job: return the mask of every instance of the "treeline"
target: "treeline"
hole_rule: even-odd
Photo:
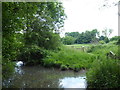
[[[118,36],[114,36],[116,37],[109,38],[109,36],[112,32],[112,30],[110,29],[106,29],[102,31],[102,35],[100,35],[100,32],[96,29],[91,30],[93,31],[86,31],[81,33],[77,32],[67,32],[65,33],[65,37],[61,38],[62,43],[66,45],[76,44],[80,44],[95,43],[102,43],[100,44],[109,43],[111,41],[116,41],[114,40],[118,41],[120,37]]]
[[[3,3],[2,4],[2,28],[3,32],[2,37],[2,68],[3,80],[11,75],[14,70],[14,65],[13,61],[17,61],[20,60],[25,62],[27,66],[28,65],[31,65],[39,63],[42,63],[42,58],[46,57],[46,54],[47,56],[49,50],[55,50],[59,49],[60,45],[61,45],[60,40],[59,34],[60,32],[59,30],[62,26],[63,28],[64,21],[66,17],[62,3],[56,2],[36,2],[38,3],[32,2],[5,2]]]

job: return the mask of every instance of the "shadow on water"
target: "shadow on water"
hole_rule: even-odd
[[[14,75],[7,81],[3,83],[4,87],[15,88],[87,88],[86,78],[85,73],[87,71],[83,70],[82,70],[78,72],[77,73],[70,70],[64,71],[58,70],[60,69],[52,68],[47,68],[40,66],[21,66],[23,65],[21,62],[21,65],[17,65],[15,68],[15,72]]]

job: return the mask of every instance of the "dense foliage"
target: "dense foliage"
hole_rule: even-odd
[[[89,70],[87,74],[87,79],[88,87],[91,88],[120,88],[120,77],[119,79],[120,75],[120,66],[119,64],[120,62],[116,61],[115,62],[112,58],[111,60],[107,61],[109,60],[98,61],[94,62],[91,69],[90,68],[90,72]]]
[[[62,44],[69,45],[76,43],[75,42],[75,38],[71,36],[67,36],[63,38],[61,38],[61,41],[64,43]]]
[[[94,30],[90,31],[82,32],[83,33],[76,32],[72,32],[68,33],[70,32],[65,33],[65,37],[62,38],[63,45],[64,44],[68,44],[66,45],[74,44],[78,44],[89,43],[93,43],[98,42],[98,40],[96,36],[97,36],[98,32],[95,28]],[[72,37],[74,38],[71,38]]]
[[[38,47],[40,46],[34,45],[29,46],[31,45],[24,47],[21,52],[19,56],[18,55],[18,60],[25,62],[26,62],[25,65],[32,65],[41,64],[43,58],[47,56],[47,51],[45,49]]]
[[[42,58],[45,57],[45,50],[48,49],[54,50],[59,48],[60,46],[60,38],[59,36],[60,28],[63,27],[64,21],[66,17],[64,13],[64,8],[62,7],[62,3],[54,2],[4,2],[2,5],[2,25],[3,35],[2,46],[3,63],[2,61],[3,69],[3,78],[10,74],[5,74],[8,73],[12,73],[13,69],[12,61],[15,60],[21,60],[26,62],[26,64],[29,63],[34,63],[41,61]]]
[[[76,38],[79,36],[79,32],[67,32],[66,31],[65,36],[70,36]]]
[[[97,42],[104,43],[110,43],[108,42],[118,40],[119,36],[117,36],[110,38],[109,37],[112,32],[112,29],[107,29],[103,30],[101,36],[100,33],[97,29],[93,29],[92,31],[86,31],[81,33],[77,32],[67,32],[65,33],[65,37],[61,38],[61,42],[62,40],[63,44],[67,45],[76,44],[80,44],[95,43],[99,43]],[[74,38],[71,38],[72,37]]]
[[[88,72],[87,73],[87,78],[88,88],[119,88],[120,86],[120,78],[119,80],[120,74],[120,60],[119,62],[120,58],[119,55],[120,51],[119,50],[119,46],[114,44],[108,43],[110,44],[105,44],[101,45],[93,46],[91,48],[88,52],[92,53],[97,56],[97,60],[95,60],[91,66],[92,66]],[[113,57],[108,56],[110,57],[108,59],[107,54],[109,52],[111,51],[116,55]]]

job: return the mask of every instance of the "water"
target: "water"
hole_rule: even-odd
[[[80,77],[66,77],[62,79],[59,79],[60,83],[59,85],[63,87],[61,88],[86,88],[86,82],[85,78],[87,77],[83,76],[84,77],[78,76]]]
[[[40,66],[22,66],[23,64],[19,65],[17,65],[16,69],[15,67],[15,72],[13,76],[6,82],[4,84],[5,87],[16,88],[85,88],[87,87],[85,74],[86,71],[84,70],[82,70],[76,73],[76,72],[70,70],[66,71],[62,71],[58,69],[54,68],[47,68]]]

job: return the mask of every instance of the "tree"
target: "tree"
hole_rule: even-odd
[[[120,36],[115,36],[111,38],[110,37],[110,41],[115,41],[119,40]]]
[[[66,31],[65,36],[71,36],[75,38],[77,38],[79,36],[79,32],[67,32]]]
[[[68,45],[74,44],[75,40],[75,38],[71,36],[66,36],[62,38],[62,40],[63,44]]]
[[[104,36],[100,36],[99,39],[100,40],[105,40],[105,37]]]
[[[47,49],[56,49],[59,45],[58,41],[59,42],[60,40],[59,35],[58,35],[60,31],[59,31],[62,26],[63,28],[64,21],[66,16],[65,15],[64,10],[62,6],[62,3],[56,2],[16,2],[5,2],[3,3],[2,4],[2,21],[3,35],[2,46],[3,63],[2,61],[3,69],[3,76],[8,75],[5,73],[8,73],[12,71],[10,67],[9,66],[13,67],[12,63],[10,66],[9,64],[11,61],[16,60],[18,55],[21,53],[21,49],[22,49],[28,45],[37,45],[40,47],[44,47]],[[44,41],[44,44],[42,44],[42,41]],[[56,41],[57,43],[55,43]],[[53,44],[54,43],[56,44]]]
[[[76,38],[75,43],[80,44],[84,43],[88,43],[95,42],[97,40],[96,36],[98,32],[95,28],[94,30],[90,31],[83,32],[80,34],[79,35],[77,39]]]
[[[36,15],[37,13],[37,15],[38,16],[34,17],[34,21],[33,21],[29,23],[29,28],[28,28],[26,33],[25,34],[25,43],[26,45],[35,44],[46,49],[55,49],[59,47],[60,45],[60,39],[59,34],[60,30],[59,32],[60,29],[63,25],[65,17],[64,11],[61,3],[58,3],[50,2],[48,3],[43,3],[39,5],[37,6],[39,6],[38,9],[42,9],[40,8],[44,7],[44,9],[40,11],[37,11]]]
[[[103,36],[107,37],[108,39],[111,34],[113,30],[111,29],[106,29],[102,31]]]
[[[111,29],[106,29],[102,31],[102,36],[104,36],[104,40],[107,44],[109,41],[109,37],[113,30]]]

